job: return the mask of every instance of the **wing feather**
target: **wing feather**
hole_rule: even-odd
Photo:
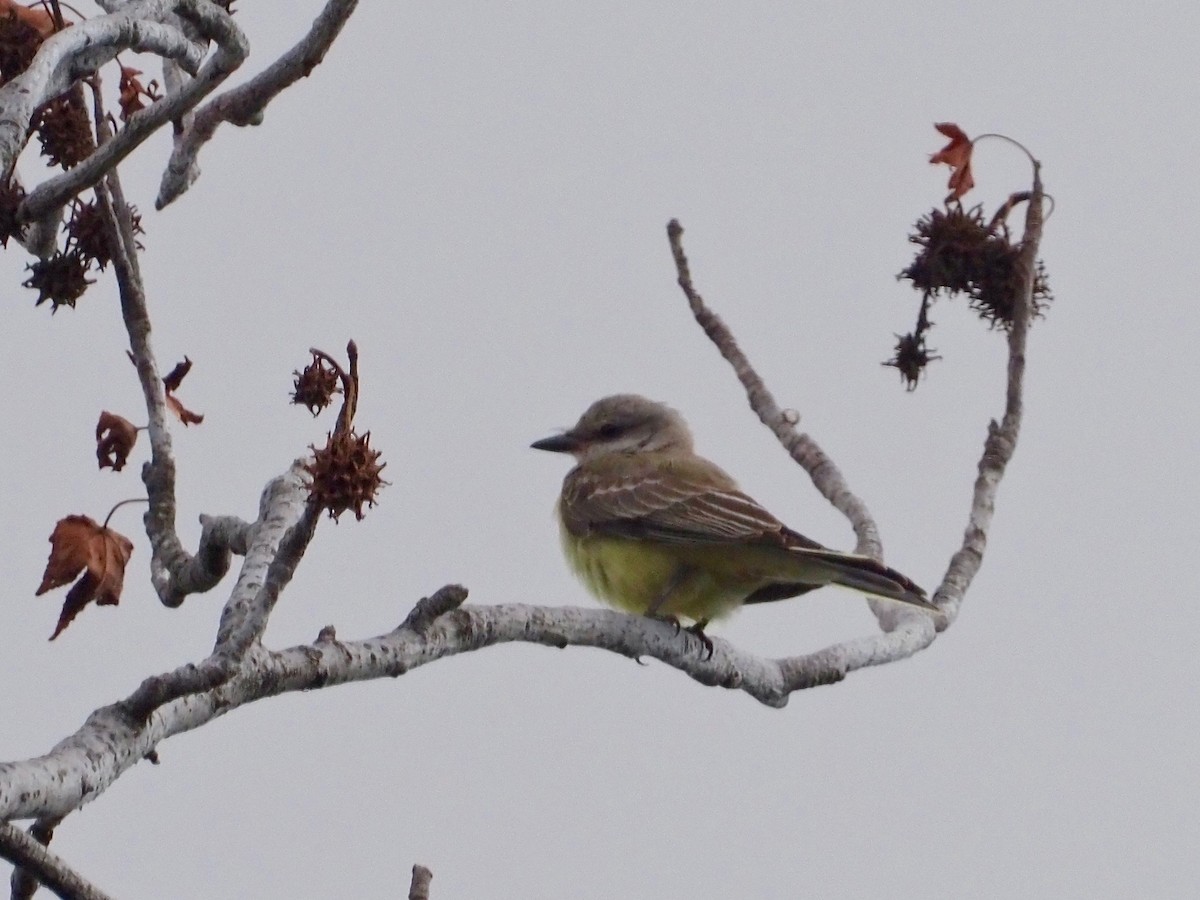
[[[821,546],[786,528],[777,518],[739,489],[731,477],[714,464],[699,457],[660,457],[656,454],[641,454],[580,465],[567,476],[563,492],[563,517],[569,531],[579,537],[588,534],[644,538],[677,543],[754,543],[793,544],[817,549]]]

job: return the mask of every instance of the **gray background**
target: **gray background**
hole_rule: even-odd
[[[889,562],[932,587],[960,539],[986,420],[1002,411],[1003,343],[956,302],[938,304],[931,343],[945,357],[913,395],[880,362],[913,319],[918,296],[892,277],[908,262],[910,224],[944,196],[947,171],[925,162],[944,142],[932,121],[1014,135],[1042,159],[1057,206],[1042,247],[1058,301],[1031,333],[1026,425],[1000,500],[987,558],[957,624],[917,658],[795,696],[785,711],[595,650],[507,646],[444,661],[398,679],[282,698],[240,711],[161,747],[162,766],[141,765],[61,828],[54,848],[118,897],[388,897],[402,894],[413,861],[433,867],[435,897],[1186,897],[1198,878],[1195,509],[1197,278],[1197,7],[1171,2],[1120,13],[1115,5],[1024,3],[600,4],[363,4],[321,68],[274,104],[260,130],[225,129],[202,154],[203,180],[171,210],[151,211],[167,138],[156,138],[127,166],[126,189],[146,214],[145,266],[160,361],[196,360],[180,396],[208,419],[177,434],[181,532],[194,547],[199,512],[254,515],[261,486],[332,426],[286,404],[292,373],[314,343],[338,354],[352,336],[363,350],[360,421],[386,455],[391,486],[365,522],[323,527],[267,632],[273,647],[312,640],[324,624],[357,638],[394,628],[416,599],[450,580],[469,585],[473,602],[591,603],[560,560],[550,508],[568,461],[526,449],[603,394],[630,389],[673,403],[691,419],[699,446],[791,525],[833,546],[850,547],[851,534],[749,412],[734,377],[694,324],[676,287],[663,225],[679,216],[699,289],[728,322],[784,406],[794,406],[880,520]],[[121,607],[87,610],[56,643],[47,643],[63,593],[34,599],[55,519],[70,512],[102,517],[115,501],[140,494],[136,465],[120,476],[96,472],[90,433],[100,408],[143,421],[110,276],[54,319],[21,287],[22,252],[5,253],[0,323],[5,441],[0,759],[37,755],[147,675],[207,654],[226,588],[165,611],[151,594],[137,506],[114,519],[137,543]],[[738,615],[712,632],[765,655],[794,654],[872,631],[873,619],[855,596],[831,590]],[[300,35],[319,3],[239,4],[260,67]],[[975,201],[992,206],[1030,180],[1021,154],[993,141],[977,149]]]

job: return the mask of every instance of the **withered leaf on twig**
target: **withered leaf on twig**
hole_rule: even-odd
[[[101,469],[108,467],[116,471],[122,470],[133,447],[136,442],[138,431],[132,423],[120,416],[103,410],[96,427],[97,457]]]
[[[52,547],[38,595],[71,582],[82,573],[82,577],[68,592],[56,627],[50,639],[55,639],[87,604],[93,601],[100,605],[117,605],[122,591],[125,568],[133,549],[133,543],[121,534],[100,525],[87,516],[70,515],[58,521],[50,537]]]
[[[163,378],[166,405],[179,419],[185,426],[203,422],[204,416],[187,409],[183,404],[174,394],[192,367],[192,362],[186,355],[183,361],[175,366],[168,375]]]
[[[172,394],[167,393],[165,397],[165,402],[168,407],[179,419],[185,426],[202,423],[204,418],[203,414],[198,414],[186,408],[179,399]]]
[[[121,117],[123,121],[128,121],[129,117],[144,108],[146,104],[142,98],[154,102],[160,99],[157,81],[152,80],[148,87],[143,85],[138,77],[142,71],[121,65],[120,69],[119,92],[119,104],[122,110]]]
[[[951,193],[947,199],[959,199],[975,185],[971,171],[971,157],[973,146],[970,138],[955,123],[935,123],[935,128],[951,140],[944,148],[930,157],[931,164],[945,163],[953,169],[948,182]]]
[[[185,355],[183,361],[177,364],[163,379],[165,390],[169,393],[173,392],[178,389],[184,379],[190,371],[193,364],[191,360]]]

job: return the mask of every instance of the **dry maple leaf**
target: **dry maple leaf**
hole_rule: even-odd
[[[116,471],[121,471],[136,441],[138,432],[136,427],[132,423],[120,416],[103,410],[96,427],[97,457],[101,469],[108,467]]]
[[[52,548],[41,584],[35,594],[39,595],[70,582],[82,573],[82,577],[68,592],[56,627],[49,640],[55,639],[88,603],[94,601],[99,605],[117,605],[122,591],[125,568],[133,549],[133,543],[121,534],[99,525],[87,516],[71,515],[58,521],[50,537]]]
[[[959,199],[975,185],[970,166],[973,146],[969,137],[955,123],[935,123],[935,129],[950,139],[949,143],[938,152],[932,155],[930,159],[931,164],[945,163],[953,169],[948,183],[951,193],[947,199]]]
[[[143,98],[152,102],[156,101],[160,98],[157,81],[152,80],[148,87],[143,85],[138,77],[142,71],[120,65],[119,96],[119,104],[122,110],[121,117],[123,121],[128,121],[131,115],[146,107]]]
[[[168,408],[177,416],[184,426],[192,424],[199,424],[203,422],[204,418],[203,414],[198,414],[186,408],[179,399],[169,392],[165,396],[165,401]]]
[[[185,356],[183,361],[175,366],[163,379],[165,389],[168,393],[172,393],[179,388],[183,380],[189,372],[193,364],[189,357]]]
[[[192,361],[186,355],[183,361],[175,366],[168,375],[163,378],[165,389],[165,401],[168,407],[185,426],[192,424],[198,424],[203,421],[204,416],[187,409],[174,394],[193,365]]]

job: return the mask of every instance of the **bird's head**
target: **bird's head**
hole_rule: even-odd
[[[538,441],[530,445],[535,449],[569,453],[581,460],[614,453],[632,453],[671,450],[692,451],[692,439],[690,430],[680,414],[666,405],[632,394],[618,394],[600,399],[589,407],[574,426],[561,434]]]

